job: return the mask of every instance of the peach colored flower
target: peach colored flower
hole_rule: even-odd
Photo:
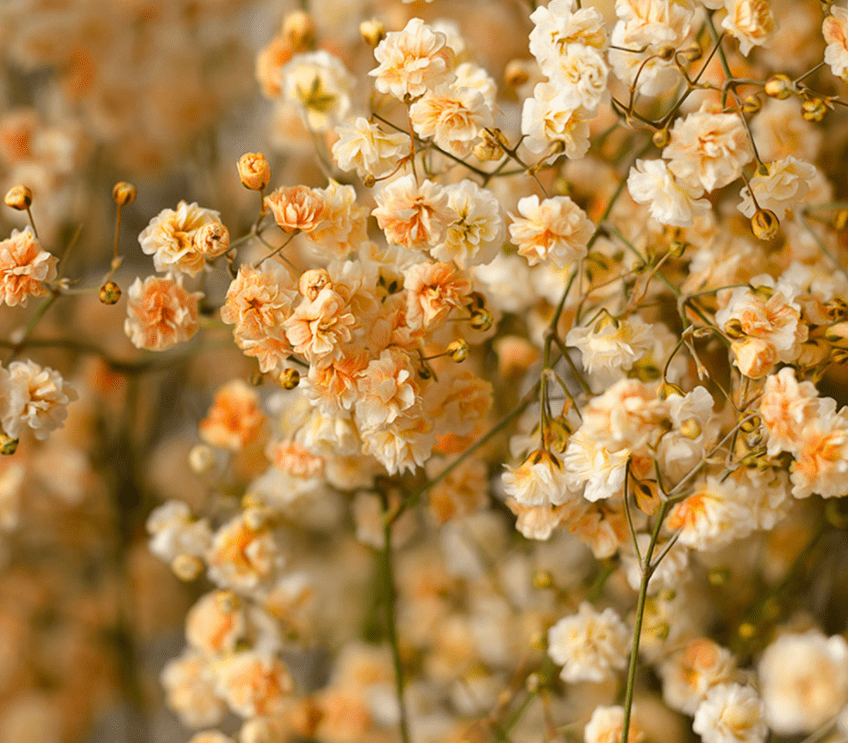
[[[42,249],[31,228],[27,226],[23,231],[13,230],[11,237],[0,242],[0,297],[8,306],[26,306],[29,296],[37,297],[46,295],[50,292],[43,283],[53,281],[57,275],[57,258]]]
[[[828,7],[829,14],[825,18],[822,25],[822,30],[827,46],[825,50],[824,60],[831,68],[834,75],[844,79],[848,70],[848,9],[833,4]]]
[[[767,376],[764,393],[760,401],[759,411],[764,426],[768,434],[768,456],[775,456],[782,451],[797,452],[802,443],[800,436],[805,425],[815,413],[818,406],[818,393],[814,385],[808,381],[798,382],[795,377],[795,369],[786,366],[775,375]]]
[[[409,174],[393,181],[383,188],[375,197],[378,206],[371,212],[386,235],[387,242],[418,250],[425,250],[441,243],[447,228],[453,220],[454,214],[448,204],[448,194],[443,187],[429,180],[425,180],[418,185],[413,175]]]
[[[353,329],[357,322],[344,299],[331,288],[325,287],[314,300],[301,302],[293,314],[283,325],[294,352],[303,356],[311,363],[326,363],[334,359],[340,358],[343,352],[343,344],[351,341]]]
[[[213,446],[234,451],[238,451],[257,439],[264,425],[266,418],[259,406],[257,393],[241,379],[235,379],[221,387],[217,392],[206,418],[199,422],[200,437],[207,443]]]
[[[824,497],[839,497],[848,495],[848,408],[844,408],[837,413],[833,412],[831,406],[820,405],[818,410],[807,423],[800,433],[801,442],[791,469],[792,494],[797,498],[806,498],[814,492]]]
[[[459,519],[486,508],[489,502],[488,493],[488,472],[485,461],[478,458],[470,458],[459,465],[430,490],[427,503],[429,512],[438,525],[454,519]],[[437,473],[437,468],[429,466],[437,461],[435,457],[427,463],[427,472],[431,477]],[[439,462],[439,470],[445,462]]]
[[[323,222],[305,236],[319,247],[322,253],[338,258],[344,258],[358,247],[367,237],[367,225],[368,209],[356,203],[356,193],[353,186],[340,184],[332,180],[327,188],[315,191],[325,200],[326,208]]]
[[[400,159],[409,149],[409,136],[403,132],[384,133],[377,123],[372,123],[363,117],[358,117],[354,122],[338,126],[335,131],[339,138],[332,148],[332,156],[341,170],[347,172],[355,169],[360,178],[371,176],[377,178],[387,175],[396,167]]]
[[[481,93],[473,88],[442,85],[419,98],[410,108],[409,115],[415,132],[422,138],[433,138],[436,145],[458,157],[464,157],[468,155],[478,137],[480,130],[493,125],[492,113]]]
[[[237,642],[244,634],[246,627],[245,613],[240,601],[232,591],[213,591],[202,596],[189,611],[186,618],[186,638],[190,646],[210,655],[216,655],[234,648]]]
[[[198,301],[204,294],[197,292],[188,292],[183,288],[181,278],[151,276],[143,281],[138,277],[128,290],[127,318],[124,325],[125,333],[137,348],[160,351],[189,340],[198,331]]]
[[[303,186],[279,188],[265,197],[265,204],[270,209],[277,224],[287,232],[310,232],[320,225],[324,221],[327,208],[327,203],[323,196],[313,189]]]
[[[473,289],[473,285],[463,272],[457,269],[453,264],[424,262],[414,265],[404,272],[404,284],[407,294],[407,310],[406,317],[408,325],[413,328],[433,329],[443,321],[451,310],[461,308],[466,302]]]
[[[659,670],[663,683],[663,696],[669,707],[692,716],[712,686],[732,681],[737,671],[734,657],[731,652],[708,638],[703,637],[691,641],[684,649],[676,653],[661,665]]]
[[[204,225],[194,232],[193,238],[193,247],[196,252],[208,259],[218,257],[227,251],[230,246],[230,236],[226,226],[219,222],[211,222]]]
[[[166,703],[180,718],[188,726],[198,728],[218,724],[225,714],[226,705],[215,692],[214,677],[207,658],[197,650],[187,648],[180,657],[170,660],[164,667],[160,675],[160,681],[166,692]]]
[[[221,318],[224,323],[234,325],[233,333],[237,345],[249,356],[256,356],[262,373],[279,368],[291,354],[291,346],[282,325],[292,315],[293,302],[298,293],[290,276],[279,264],[266,264],[262,270],[243,264],[228,289],[225,303],[221,310]]]
[[[380,66],[368,73],[375,78],[375,88],[382,93],[388,93],[399,99],[416,98],[443,82],[450,83],[454,77],[452,70],[455,64],[454,50],[448,45],[446,35],[435,30],[418,18],[412,18],[401,32],[389,32],[374,50],[374,55]]]
[[[383,351],[378,359],[373,359],[357,378],[357,394],[355,406],[356,419],[359,425],[368,428],[374,428],[391,423],[403,413],[413,407],[419,400],[419,394],[415,368],[409,356],[396,348],[390,348]]]
[[[197,203],[188,204],[184,201],[180,201],[176,210],[166,209],[159,213],[140,234],[138,239],[144,254],[153,255],[154,265],[157,271],[162,272],[184,273],[194,277],[205,264],[206,256],[198,250],[194,240],[197,230],[209,223],[220,223],[220,214],[216,211],[199,207]]]
[[[30,360],[12,362],[8,368],[8,382],[12,390],[2,396],[13,404],[3,412],[2,423],[7,435],[17,439],[22,428],[27,427],[33,431],[36,438],[42,440],[47,438],[51,431],[62,426],[67,414],[67,403],[77,399],[77,394],[74,388],[63,379],[59,372],[49,367],[43,367]]]
[[[239,514],[219,528],[215,534],[207,556],[210,579],[222,587],[244,592],[255,589],[259,584],[272,578],[285,561],[284,557],[272,533],[266,528],[255,528],[246,522],[244,514]]]
[[[560,269],[587,255],[587,244],[594,231],[594,226],[587,218],[586,214],[569,197],[559,196],[540,201],[537,195],[519,199],[518,206],[520,217],[510,214],[513,221],[509,228],[512,241],[517,247],[519,255],[526,257],[530,266],[549,259]]]
[[[322,476],[324,467],[324,458],[312,453],[297,441],[287,440],[274,443],[270,445],[266,453],[275,467],[296,477],[307,479]]]
[[[256,717],[264,717],[281,714],[285,709],[285,705],[294,687],[294,682],[284,662],[277,657],[253,651],[244,651],[236,654],[227,660],[220,672],[217,690],[233,711],[245,718]]]
[[[260,50],[256,60],[255,75],[260,84],[263,95],[267,98],[274,99],[279,97],[282,93],[280,71],[288,61],[293,57],[294,51],[289,41],[280,35],[272,37],[268,45]]]
[[[326,364],[311,366],[307,378],[301,380],[301,385],[310,403],[316,406],[326,415],[330,415],[340,410],[351,410],[357,398],[357,377],[365,368],[369,362],[369,354],[363,349],[346,349],[343,355]]]

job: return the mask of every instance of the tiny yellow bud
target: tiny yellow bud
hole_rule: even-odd
[[[768,80],[765,85],[764,90],[766,95],[780,100],[788,98],[792,93],[794,89],[791,79],[785,74],[779,73]]]
[[[547,649],[547,638],[544,632],[534,632],[530,638],[530,644],[531,648],[535,650],[539,650],[543,651]]]
[[[463,339],[458,339],[451,342],[447,347],[447,351],[453,361],[457,363],[460,363],[467,359],[470,353],[468,343]]]
[[[696,439],[702,434],[702,429],[696,418],[692,417],[683,421],[680,426],[680,432],[683,436],[692,440]]]
[[[669,143],[671,138],[669,130],[666,128],[656,130],[652,136],[652,140],[655,146],[661,149],[666,147]]]
[[[198,557],[194,555],[184,554],[179,554],[174,559],[171,564],[172,571],[179,579],[185,582],[189,582],[194,580],[200,575],[203,570],[204,565],[202,560]]]
[[[23,211],[30,207],[33,199],[31,190],[27,187],[22,185],[15,185],[5,194],[4,203],[10,208]]]
[[[550,572],[546,570],[538,570],[533,573],[533,584],[535,588],[542,589],[547,589],[553,587],[553,578]]]
[[[816,97],[812,97],[806,99],[802,104],[802,116],[806,121],[815,122],[821,122],[827,113],[828,108],[824,100]]]
[[[484,308],[473,311],[470,322],[473,329],[483,331],[487,331],[492,327],[493,321],[493,314],[488,310]]]
[[[296,388],[299,384],[301,375],[298,370],[291,368],[282,371],[279,377],[279,384],[285,389],[290,391]]]
[[[754,114],[760,111],[762,107],[762,102],[757,96],[752,95],[745,98],[742,103],[742,109],[744,113],[750,114]]]
[[[746,433],[751,433],[758,430],[760,428],[761,422],[759,416],[750,417],[753,412],[749,410],[740,414],[741,419],[749,418],[745,422],[741,424],[740,429]]]
[[[264,381],[264,377],[263,373],[258,370],[254,370],[251,374],[249,380],[249,384],[254,387],[258,387],[263,385]]]
[[[257,153],[246,153],[238,160],[238,172],[242,185],[247,189],[259,191],[264,190],[270,182],[271,174],[270,165],[262,152]]]
[[[718,566],[708,570],[707,577],[710,584],[717,587],[723,586],[730,582],[731,574],[731,569],[727,566]]]
[[[650,628],[650,631],[654,638],[658,640],[663,641],[667,639],[670,633],[670,625],[666,622],[659,622]]]
[[[665,61],[669,60],[674,56],[676,49],[672,46],[665,46],[660,50],[656,56]]]
[[[835,211],[832,217],[831,224],[836,231],[844,231],[848,226],[848,209],[840,209]]]
[[[688,62],[695,62],[701,59],[703,55],[703,49],[699,44],[694,43],[682,50],[682,51]]]
[[[12,438],[4,434],[0,434],[0,455],[13,455],[18,448],[19,440],[15,438]]]
[[[742,327],[741,321],[737,318],[732,318],[725,323],[724,330],[725,335],[732,340],[738,340],[747,337]]]
[[[118,284],[112,281],[108,281],[100,288],[99,295],[100,302],[106,305],[114,305],[119,301],[122,295],[122,292]]]
[[[386,36],[385,24],[379,19],[374,18],[361,22],[359,29],[362,38],[370,47],[375,48]]]
[[[514,59],[508,62],[504,70],[504,82],[507,87],[514,89],[528,82],[530,75],[528,67],[528,62],[524,60]]]
[[[683,256],[688,245],[685,241],[675,240],[669,246],[669,254],[674,258],[680,258]]]
[[[753,638],[757,633],[757,629],[755,625],[749,622],[744,622],[738,627],[737,631],[739,636],[743,639],[749,640]]]
[[[137,195],[137,191],[135,186],[127,182],[117,182],[112,190],[112,197],[114,202],[120,206],[126,206],[133,203],[135,200]]]
[[[752,233],[760,240],[767,241],[774,239],[778,233],[779,229],[779,220],[773,211],[765,209],[758,209],[750,220]]]
[[[684,397],[685,395],[682,389],[678,386],[665,380],[658,391],[658,396],[663,400],[667,400],[672,395],[677,395]]]
[[[282,32],[283,36],[291,45],[295,51],[303,51],[309,48],[313,44],[315,37],[315,25],[314,21],[310,15],[304,11],[299,10],[288,14],[285,18],[283,23]]]
[[[367,174],[362,177],[362,181],[363,185],[367,188],[372,188],[376,183],[376,179],[372,174]]]

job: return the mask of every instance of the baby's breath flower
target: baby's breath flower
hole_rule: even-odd
[[[561,196],[545,199],[540,202],[539,197],[534,195],[518,200],[518,211],[521,216],[510,215],[513,221],[509,228],[512,241],[518,248],[518,253],[526,258],[531,266],[548,259],[558,267],[563,268],[586,255],[588,242],[594,231],[594,227],[585,214],[569,197]]]
[[[550,83],[544,82],[534,86],[533,97],[525,99],[522,114],[521,130],[525,137],[523,144],[533,153],[541,153],[551,150],[555,153],[562,150],[568,158],[579,159],[585,155],[590,146],[589,135],[588,113],[584,107],[579,96],[571,89],[558,87]]]
[[[360,179],[368,176],[379,178],[388,174],[396,167],[399,159],[409,148],[409,136],[401,132],[384,133],[378,124],[369,122],[363,117],[358,117],[354,122],[337,126],[335,132],[339,137],[332,148],[332,156],[341,170],[347,172],[355,169]]]
[[[693,730],[700,735],[703,743],[763,743],[768,735],[768,728],[763,718],[764,706],[753,688],[735,683],[716,685],[708,691],[705,699],[695,712]]]
[[[448,194],[444,187],[429,180],[418,183],[411,174],[396,179],[383,188],[375,197],[377,205],[372,214],[385,234],[388,242],[404,246],[409,249],[424,250],[438,246],[443,240],[446,229],[453,220],[453,214],[448,204]]]
[[[9,306],[26,306],[30,297],[45,296],[50,292],[44,283],[55,280],[57,273],[57,258],[43,249],[29,226],[22,231],[14,230],[9,238],[0,242],[0,300]]]
[[[207,443],[213,446],[234,451],[240,450],[258,437],[265,422],[265,417],[258,405],[258,397],[255,391],[242,380],[235,379],[220,388],[217,392],[213,403],[206,418],[199,422],[200,437]]]
[[[430,250],[431,256],[442,262],[453,261],[458,267],[464,269],[470,266],[489,263],[495,258],[503,244],[506,232],[499,202],[491,191],[480,187],[472,181],[465,179],[458,183],[447,186],[448,206],[456,216],[447,226],[443,242]]]
[[[265,197],[265,204],[270,209],[277,224],[287,232],[310,232],[320,225],[324,220],[328,205],[322,195],[313,189],[303,186],[279,188]]]
[[[473,88],[444,84],[428,92],[417,100],[410,108],[409,113],[413,128],[418,136],[426,139],[431,137],[436,145],[458,157],[466,157],[470,152],[481,129],[494,125],[492,113],[482,94]]]
[[[766,45],[777,28],[768,0],[726,0],[727,14],[722,23],[722,27],[726,29],[739,40],[741,53],[747,56],[753,47]]]
[[[822,32],[827,43],[824,56],[825,63],[829,65],[834,75],[844,79],[848,70],[848,9],[831,3],[828,7],[828,13],[822,24]]]
[[[123,329],[136,348],[161,351],[192,338],[198,329],[198,301],[204,294],[197,292],[187,292],[182,285],[182,278],[150,276],[143,281],[138,277],[128,290],[127,315]]]
[[[189,204],[181,200],[176,210],[166,209],[159,213],[140,234],[138,238],[144,253],[153,255],[154,265],[157,271],[163,272],[168,271],[178,274],[196,275],[205,263],[206,256],[198,250],[194,240],[196,232],[204,225],[215,222],[220,223],[220,216],[217,211],[201,208],[195,203]]]
[[[627,184],[628,190],[633,200],[640,204],[648,205],[652,217],[661,224],[670,226],[685,227],[692,225],[694,217],[707,213],[711,204],[705,199],[700,198],[703,194],[703,189],[700,184],[694,186],[684,181],[677,180],[666,162],[660,159],[654,160],[637,160],[628,177]]]
[[[350,93],[353,87],[353,78],[338,58],[324,50],[295,54],[281,70],[282,89],[285,100],[295,106],[307,127],[314,132],[325,132],[331,129],[344,119],[350,108]]]

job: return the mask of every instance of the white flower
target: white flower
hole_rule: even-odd
[[[307,127],[314,132],[325,132],[332,128],[344,118],[350,108],[350,93],[354,84],[353,78],[338,58],[326,51],[321,50],[296,55],[281,69],[282,87],[285,100],[296,107]]]
[[[585,214],[569,197],[561,196],[540,200],[538,196],[534,195],[518,200],[518,210],[521,217],[510,214],[513,221],[509,228],[512,241],[518,248],[518,253],[526,258],[531,266],[548,259],[561,269],[587,255],[587,245],[594,231],[594,227]]]
[[[471,180],[465,179],[457,183],[446,186],[448,197],[448,206],[456,216],[448,225],[442,242],[430,250],[430,254],[438,260],[444,262],[453,261],[458,267],[463,269],[472,265],[487,264],[494,260],[503,245],[506,232],[499,201],[491,191],[480,187]]]
[[[815,629],[802,634],[783,634],[767,647],[758,666],[762,698],[765,704],[766,722],[777,735],[794,735],[812,732],[835,716],[848,702],[848,644],[844,638],[838,635],[829,638]]]
[[[493,122],[492,112],[481,92],[472,88],[443,84],[419,98],[409,109],[410,120],[415,131],[422,138],[432,138],[437,146],[460,158],[469,155],[481,129],[492,126]]]
[[[578,43],[572,43],[546,57],[541,67],[553,85],[572,91],[578,96],[582,106],[589,111],[595,111],[607,91],[608,68],[601,52],[596,48]]]
[[[536,507],[551,505],[561,505],[574,498],[568,484],[561,461],[548,450],[540,449],[531,453],[518,468],[509,468],[502,474],[505,494],[524,506]]]
[[[694,187],[685,182],[676,180],[665,161],[660,159],[652,160],[637,160],[630,172],[627,182],[628,190],[633,200],[640,204],[648,205],[652,217],[660,224],[681,227],[691,226],[694,218],[710,210],[710,202],[700,198],[703,194],[703,190],[700,186]]]
[[[531,54],[542,64],[554,53],[572,43],[588,45],[603,50],[607,44],[607,33],[603,17],[596,8],[589,7],[578,9],[574,0],[553,0],[546,6],[537,7],[529,17],[535,25],[529,36]]]
[[[582,427],[571,436],[563,458],[564,467],[572,488],[576,490],[585,485],[582,497],[591,502],[622,495],[627,463],[630,457],[630,450],[625,448],[619,449],[609,449]]]
[[[763,704],[752,687],[734,683],[717,685],[709,690],[705,699],[697,709],[693,724],[693,730],[701,736],[703,743],[763,743],[768,733],[768,729],[763,719]]]
[[[582,681],[602,681],[611,676],[614,671],[623,669],[628,662],[630,631],[613,609],[609,608],[598,614],[588,602],[582,602],[576,614],[563,618],[548,630],[548,654],[555,663],[563,666],[560,675],[564,682],[572,683]]]
[[[742,201],[738,208],[746,217],[751,218],[758,208],[774,211],[778,219],[782,219],[787,212],[799,204],[810,190],[811,182],[816,175],[816,167],[791,156],[782,159],[771,162],[767,167],[767,175],[756,174],[750,181],[750,185],[743,188],[740,194]],[[756,206],[752,197],[752,191],[757,203]]]
[[[451,83],[455,76],[452,70],[455,63],[455,52],[448,46],[445,34],[435,30],[418,18],[412,18],[401,32],[389,32],[374,50],[374,55],[380,66],[368,73],[375,78],[375,86],[378,91],[402,99],[406,96],[417,98],[442,83]]]
[[[628,318],[614,321],[606,316],[591,326],[577,327],[571,329],[566,337],[566,344],[581,351],[583,366],[590,375],[598,371],[614,372],[618,370],[628,371],[635,362],[652,348],[654,340],[652,326],[646,323],[637,315],[633,315]]]
[[[584,730],[584,743],[617,743],[621,740],[624,721],[624,708],[618,704],[614,706],[598,706],[593,712],[591,717]],[[627,738],[628,743],[641,743],[645,738],[645,733],[638,727],[633,718],[638,714],[635,704],[632,709],[633,716],[630,720]]]
[[[139,235],[138,239],[144,254],[153,255],[154,265],[157,271],[162,272],[170,271],[179,274],[184,273],[193,276],[204,266],[206,258],[197,248],[193,238],[197,231],[206,224],[221,222],[219,212],[199,207],[197,203],[188,203],[180,201],[176,210],[166,209],[160,212]]]
[[[792,493],[796,498],[805,498],[816,492],[823,497],[841,497],[848,494],[848,408],[843,408],[837,413],[833,411],[832,404],[828,404],[823,400],[799,434],[800,444],[797,449],[791,475]]]
[[[588,121],[589,114],[583,107],[580,97],[572,89],[543,82],[534,86],[533,97],[525,100],[522,112],[521,131],[525,136],[523,143],[529,151],[537,154],[552,149],[554,153],[563,151],[568,158],[575,159],[583,158],[590,146],[589,136],[590,132]]]
[[[0,375],[0,421],[7,435],[13,438],[18,438],[25,427],[32,429],[36,438],[42,440],[47,438],[53,430],[62,426],[67,414],[67,404],[77,398],[77,394],[73,387],[67,383],[57,371],[49,367],[42,367],[31,360],[12,362]]]
[[[747,132],[740,116],[736,114],[716,114],[700,111],[677,120],[670,131],[671,141],[661,154],[670,161],[668,166],[678,182],[684,182],[694,189],[700,187],[709,192],[727,185],[739,177],[743,166],[752,160]]]
[[[706,697],[708,691],[715,686],[731,682],[737,672],[735,659],[730,651],[707,638],[698,638],[689,642],[684,649],[676,653],[659,667],[659,672],[663,682],[663,696],[666,702],[671,708],[689,715],[694,715],[697,709]]]
[[[453,213],[448,204],[448,195],[444,187],[429,180],[417,183],[414,175],[410,174],[392,181],[375,195],[377,206],[372,212],[389,243],[397,244],[413,250],[425,250],[442,242],[445,232],[453,217]]]
[[[822,31],[827,44],[824,56],[825,63],[829,65],[834,75],[844,79],[848,70],[848,9],[835,5],[829,5],[829,14],[825,18],[822,25]]]
[[[741,53],[747,56],[753,46],[762,46],[768,42],[776,30],[776,26],[768,0],[724,0],[727,14],[722,22],[722,28],[726,29],[739,40]]]
[[[390,173],[397,165],[398,161],[409,150],[409,138],[407,134],[401,133],[386,134],[380,128],[378,124],[370,123],[363,117],[358,117],[354,122],[337,126],[335,132],[339,138],[332,148],[332,155],[341,170],[347,172],[355,169],[359,177],[363,178],[368,175],[378,178]]]

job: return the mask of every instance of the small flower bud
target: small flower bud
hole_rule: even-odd
[[[301,375],[298,370],[291,368],[282,371],[279,377],[279,384],[285,389],[290,391],[296,388],[299,384]]]
[[[681,258],[683,255],[688,245],[685,241],[677,240],[671,242],[669,246],[669,254],[674,258]]]
[[[652,136],[652,140],[655,146],[661,149],[666,147],[669,143],[671,138],[668,128],[664,128],[656,131]]]
[[[836,345],[843,346],[848,345],[848,321],[842,321],[826,327],[825,336],[826,340]]]
[[[739,637],[746,640],[749,640],[755,637],[757,633],[757,627],[753,623],[745,622],[740,624],[737,630]]]
[[[312,301],[316,299],[322,289],[331,284],[330,274],[324,269],[308,269],[301,274],[298,281],[298,292],[307,300]]]
[[[487,331],[492,327],[493,321],[493,314],[488,310],[484,308],[473,311],[470,322],[473,329],[483,331]]]
[[[120,182],[115,184],[112,190],[112,197],[114,202],[120,206],[126,206],[133,203],[135,200],[137,195],[137,191],[135,186],[127,182]]]
[[[674,55],[676,50],[673,46],[665,46],[660,50],[656,56],[665,61],[671,60]]]
[[[264,377],[263,373],[258,370],[254,370],[251,374],[249,380],[249,384],[254,387],[258,387],[263,385],[264,381]]]
[[[815,122],[819,122],[823,120],[828,110],[826,103],[820,98],[812,97],[806,99],[802,105],[802,116],[806,121]]]
[[[468,343],[463,339],[458,339],[451,342],[447,347],[447,351],[453,361],[457,363],[460,363],[467,359],[470,353]]]
[[[708,571],[707,576],[709,583],[714,586],[718,587],[726,585],[730,580],[732,574],[728,566],[717,566]]]
[[[204,565],[202,560],[197,556],[186,554],[179,554],[174,559],[171,564],[172,571],[179,579],[185,582],[189,582],[195,580],[202,572]]]
[[[472,153],[477,160],[481,162],[489,162],[498,160],[503,157],[503,151],[497,143],[484,137],[482,141],[473,147]]]
[[[238,170],[240,179],[244,187],[251,190],[261,191],[265,189],[270,182],[271,174],[270,165],[262,152],[257,153],[246,153],[238,160]]]
[[[360,23],[359,30],[362,38],[371,48],[375,48],[386,36],[385,24],[379,19],[373,18]]]
[[[742,103],[742,109],[745,114],[754,114],[760,111],[762,107],[762,101],[756,96],[752,95],[745,98]]]
[[[528,82],[530,75],[528,68],[528,62],[524,60],[514,59],[507,63],[504,72],[504,82],[507,87],[514,89]]]
[[[30,207],[32,203],[32,192],[28,187],[21,185],[15,185],[5,194],[4,203],[10,208],[23,211]]]
[[[534,632],[530,638],[530,647],[535,650],[543,651],[547,649],[547,638],[544,632]]]
[[[218,222],[210,222],[200,227],[195,233],[193,239],[193,246],[194,250],[207,258],[214,258],[219,256],[229,250],[230,244],[230,237],[229,232],[225,225]]]
[[[848,225],[848,209],[839,209],[834,212],[831,220],[831,224],[834,229],[838,231],[844,231]]]
[[[216,463],[216,456],[212,448],[205,444],[197,444],[189,451],[188,458],[189,466],[194,473],[198,475],[209,473]]]
[[[533,573],[533,587],[540,589],[548,589],[554,586],[552,574],[546,570],[538,570]]]
[[[774,288],[764,285],[759,285],[752,288],[752,294],[756,297],[766,302],[771,299],[774,295]]]
[[[19,441],[18,439],[10,437],[4,434],[0,434],[0,455],[13,455],[16,451],[18,447]]]
[[[692,417],[683,421],[680,426],[680,432],[683,436],[692,440],[696,439],[701,435],[702,431],[701,425],[699,423],[696,418]]]
[[[760,428],[761,422],[759,416],[750,417],[753,412],[749,410],[740,414],[741,419],[750,418],[740,425],[740,429],[746,433],[752,433]]]
[[[773,211],[765,209],[758,209],[752,217],[750,222],[752,231],[755,237],[761,240],[766,241],[774,239],[778,233],[779,229],[779,220]]]
[[[783,73],[779,73],[768,80],[765,85],[764,90],[766,95],[780,100],[788,98],[793,93],[793,85],[791,79]]]
[[[108,281],[101,286],[99,293],[99,298],[100,302],[106,305],[114,305],[121,299],[122,292],[118,284],[112,281]]]
[[[664,641],[668,638],[670,631],[670,625],[666,622],[659,622],[651,627],[650,631],[656,640]]]
[[[682,50],[682,52],[688,62],[695,62],[701,59],[703,55],[703,49],[699,44],[694,43]]]
[[[296,52],[304,51],[309,48],[313,44],[315,37],[315,24],[313,19],[308,13],[299,10],[288,14],[284,20],[282,30],[283,37],[287,40]]]
[[[672,395],[678,395],[682,397],[685,396],[682,389],[678,386],[665,380],[658,391],[658,395],[661,400],[667,400]]]
[[[737,318],[732,318],[726,322],[724,328],[724,334],[732,340],[738,340],[747,336],[742,327],[741,321]]]
[[[641,481],[636,481],[632,489],[636,505],[642,512],[648,515],[652,515],[658,511],[662,502],[661,496],[657,482],[653,480],[645,480]]]
[[[361,178],[363,185],[367,188],[373,188],[376,183],[376,178],[370,174],[366,174]]]

